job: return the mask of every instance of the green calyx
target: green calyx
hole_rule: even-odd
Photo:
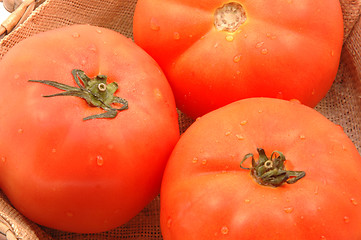
[[[266,186],[278,187],[285,183],[290,184],[295,183],[307,174],[303,171],[289,171],[285,169],[284,163],[286,159],[284,155],[281,152],[277,151],[272,152],[270,158],[267,157],[264,150],[262,148],[258,148],[259,157],[258,161],[255,161],[253,154],[246,154],[241,162],[240,167],[246,170],[250,170],[251,174],[256,181],[260,184]],[[252,161],[252,168],[247,168],[242,166],[246,160],[251,157]]]
[[[119,111],[128,109],[128,104],[127,100],[118,97],[113,94],[118,90],[118,85],[115,81],[107,85],[107,77],[104,75],[98,75],[94,78],[90,78],[81,70],[75,69],[71,72],[78,87],[67,85],[53,81],[43,80],[29,80],[29,82],[35,82],[45,84],[65,91],[63,92],[44,96],[44,97],[67,96],[74,96],[79,97],[85,99],[88,104],[93,107],[97,107],[101,108],[106,111],[101,114],[93,115],[83,118],[83,120],[87,120],[101,118],[115,118]],[[112,104],[121,104],[121,107],[117,108],[113,107]]]

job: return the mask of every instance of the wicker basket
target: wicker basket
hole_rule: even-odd
[[[137,0],[82,0],[55,0],[35,1],[36,5],[21,5],[17,9],[24,8],[12,19],[7,22],[15,28],[7,30],[0,42],[0,59],[7,53],[9,49],[22,40],[37,33],[71,24],[86,23],[112,29],[119,32],[128,37],[132,37],[132,16]],[[355,144],[360,153],[361,151],[361,95],[361,23],[360,19],[361,11],[361,0],[341,0],[344,17],[345,39],[338,74],[332,87],[327,96],[317,105],[316,109],[333,122],[342,126],[347,134]],[[162,239],[159,221],[159,196],[155,199],[140,213],[125,225],[108,232],[93,234],[77,234],[58,231],[40,226],[30,221],[17,212],[11,205],[4,194],[0,190],[0,240],[6,239],[10,240],[15,239],[132,239],[153,240]],[[181,132],[185,131],[192,122],[189,118],[180,113],[180,122]],[[30,13],[25,9],[31,9]]]

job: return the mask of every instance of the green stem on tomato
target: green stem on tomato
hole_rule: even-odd
[[[307,174],[303,171],[289,171],[285,169],[284,163],[286,159],[282,152],[276,151],[272,152],[270,158],[267,157],[264,150],[262,148],[258,148],[259,157],[258,161],[255,161],[253,154],[246,154],[241,162],[240,167],[246,170],[250,170],[251,174],[258,184],[266,186],[278,187],[285,183],[291,184],[295,183]],[[247,168],[242,166],[246,160],[251,157],[252,159],[252,168]]]
[[[87,120],[101,118],[115,118],[119,111],[128,109],[128,101],[124,99],[118,97],[113,94],[118,90],[118,85],[115,81],[107,85],[107,77],[104,75],[98,75],[93,78],[89,78],[82,70],[74,69],[72,72],[73,77],[78,87],[74,87],[53,81],[43,80],[29,80],[29,82],[35,82],[45,84],[65,91],[63,92],[44,96],[44,97],[67,96],[74,96],[79,97],[85,99],[88,104],[93,107],[97,107],[101,108],[107,112],[101,114],[93,115],[83,118],[83,120]],[[111,104],[120,104],[123,105],[119,108],[114,108]]]

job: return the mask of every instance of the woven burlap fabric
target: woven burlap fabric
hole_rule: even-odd
[[[119,32],[128,37],[132,37],[132,17],[137,0],[67,0],[47,0],[37,8],[23,24],[0,41],[0,59],[15,45],[22,40],[37,33],[71,24],[84,23],[108,28]],[[361,0],[341,0],[344,17],[345,37],[339,70],[333,86],[325,98],[315,108],[332,121],[342,126],[347,134],[361,153],[361,133],[360,129],[361,121],[361,25],[360,17],[361,11]],[[108,232],[96,234],[76,234],[58,231],[39,226],[26,219],[13,208],[4,195],[0,191],[0,231],[8,227],[8,235],[21,239],[131,239],[153,240],[162,239],[159,224],[159,196],[155,199],[140,213],[125,225]],[[180,113],[180,131],[184,132],[193,121]]]

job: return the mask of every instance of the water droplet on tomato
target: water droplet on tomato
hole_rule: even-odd
[[[202,161],[202,165],[206,165],[207,164],[207,160],[205,159],[203,160]]]
[[[276,96],[276,98],[281,99],[283,99],[283,93],[282,92],[278,92]]]
[[[305,140],[306,139],[305,135],[301,135],[298,137],[302,140]]]
[[[243,136],[239,134],[236,135],[236,136],[238,140],[244,140],[245,139],[244,136]]]
[[[284,209],[285,213],[292,213],[294,209],[293,207],[285,207]]]
[[[102,30],[100,29],[96,29],[96,32],[100,34],[102,33]]]
[[[249,122],[246,120],[242,120],[244,121],[241,121],[240,125],[244,126],[245,125]]]
[[[314,193],[316,195],[317,195],[319,190],[319,186],[316,186]]]
[[[52,153],[56,153],[56,149],[54,147],[51,151]]]
[[[104,164],[104,160],[102,156],[98,155],[96,158],[96,162],[98,166],[102,166]]]
[[[232,42],[234,39],[235,38],[231,35],[227,35],[226,38],[226,39],[228,42]]]
[[[167,221],[167,227],[170,228],[172,224],[172,219],[169,217]]]
[[[174,32],[173,37],[175,40],[179,40],[180,38],[180,34],[178,32]]]
[[[15,74],[14,77],[14,79],[19,79],[20,75],[19,74]]]
[[[350,218],[348,216],[344,216],[344,221],[345,223],[349,223],[350,222]]]
[[[262,42],[258,42],[256,45],[256,48],[261,48],[264,44],[263,40]]]
[[[158,20],[153,17],[152,17],[150,21],[150,28],[155,31],[159,31],[160,30],[160,26],[158,22]]]
[[[350,200],[353,205],[356,206],[358,205],[358,203],[356,199],[355,198],[351,198]]]
[[[244,202],[246,203],[250,203],[251,202],[250,199],[245,199]]]
[[[231,135],[231,131],[227,131],[225,134],[225,136],[227,136]]]
[[[4,156],[1,157],[1,162],[5,163],[6,161],[6,157]]]
[[[19,134],[21,134],[25,131],[21,128],[19,128],[18,131]]]
[[[81,65],[84,66],[85,66],[87,62],[84,58],[81,62]]]
[[[335,54],[334,50],[331,50],[330,55],[333,57]]]
[[[155,90],[154,88],[154,92],[153,90],[155,98],[159,100],[160,100],[164,97],[163,96],[161,92],[160,89],[156,88]]]
[[[75,38],[79,38],[80,36],[80,34],[76,32],[72,34],[72,37]]]
[[[97,49],[95,45],[91,45],[88,49],[92,52],[96,52]]]
[[[326,240],[326,237],[325,236],[321,236],[320,239],[322,240]]]
[[[267,55],[268,54],[268,50],[269,49],[265,48],[261,50],[261,54],[263,55]]]
[[[227,226],[223,226],[221,229],[221,233],[224,235],[227,235],[229,232],[229,230]]]
[[[75,215],[71,212],[66,212],[66,216],[69,217],[73,217]]]
[[[196,157],[195,156],[192,160],[192,164],[193,162],[194,164],[198,162],[198,158]]]
[[[241,59],[241,55],[240,54],[235,56],[234,55],[233,61],[234,63],[238,63],[240,60]]]

